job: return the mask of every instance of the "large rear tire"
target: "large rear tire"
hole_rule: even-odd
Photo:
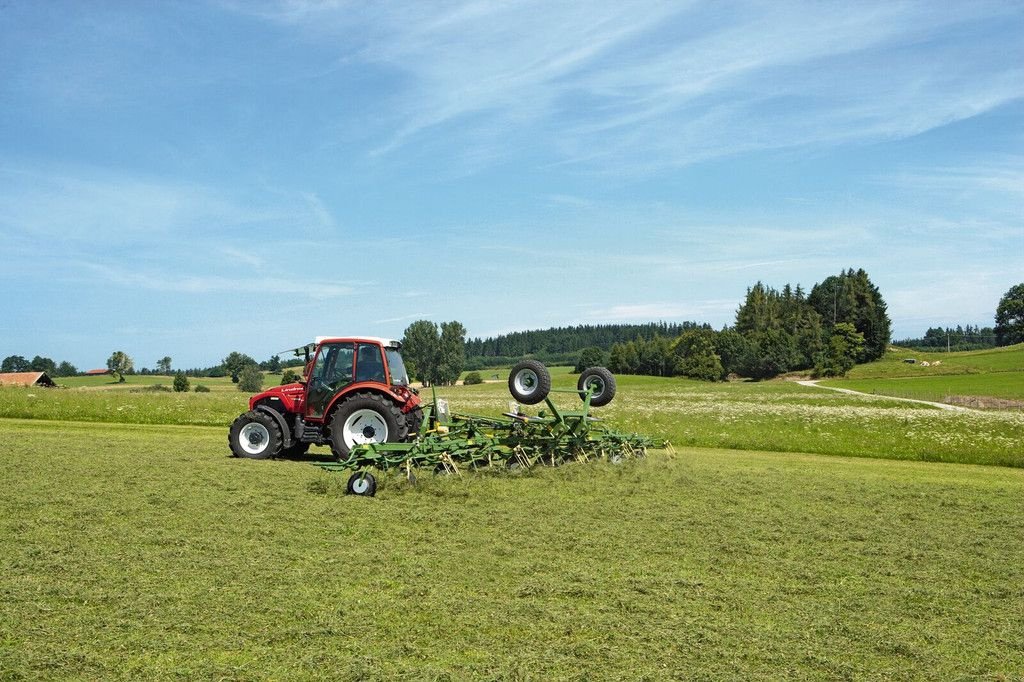
[[[404,438],[403,431],[407,432],[405,417],[395,403],[378,394],[370,393],[358,393],[343,401],[330,418],[330,440],[332,452],[339,461],[347,459],[352,448],[358,445],[374,443],[399,442]]]
[[[610,403],[615,396],[616,388],[616,380],[610,371],[602,367],[591,367],[582,372],[578,381],[577,389],[580,393],[580,398],[585,400],[588,389],[592,391],[590,406],[595,407],[601,407]]]
[[[255,459],[268,459],[276,456],[281,452],[283,443],[283,435],[280,428],[273,417],[259,410],[252,410],[241,415],[235,420],[229,430],[228,440],[232,453],[237,457]]]
[[[518,402],[528,405],[532,405],[542,402],[548,395],[551,389],[551,377],[549,371],[541,362],[534,360],[525,360],[515,365],[511,370],[508,380],[509,391]]]
[[[416,407],[404,415],[404,422],[405,426],[404,433],[402,440],[407,441],[413,440],[418,436],[424,417],[422,408]]]

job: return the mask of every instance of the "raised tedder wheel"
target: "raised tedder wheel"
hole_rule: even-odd
[[[526,360],[517,364],[512,368],[508,380],[509,391],[518,402],[528,405],[533,405],[541,402],[549,395],[551,388],[551,377],[549,371],[541,362],[534,360]]]
[[[610,403],[615,396],[616,388],[616,382],[614,376],[608,369],[601,367],[591,367],[581,373],[577,386],[581,399],[585,399],[588,390],[592,391],[590,403],[591,407],[601,407]]]

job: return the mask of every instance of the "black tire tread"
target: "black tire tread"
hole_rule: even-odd
[[[259,410],[250,410],[236,418],[229,429],[228,442],[232,453],[235,457],[251,459],[268,459],[276,456],[281,452],[283,444],[283,435],[276,421],[269,415]],[[256,455],[247,452],[240,446],[238,438],[242,429],[247,423],[257,422],[266,427],[270,436],[271,442],[264,452]]]
[[[525,360],[518,363],[511,369],[508,380],[508,387],[511,394],[518,402],[528,405],[533,405],[541,402],[549,395],[551,388],[551,378],[550,373],[544,364],[536,360]],[[516,391],[515,382],[515,375],[523,369],[530,369],[537,375],[539,384],[537,389],[532,395],[524,395]]]
[[[340,432],[343,426],[344,420],[351,411],[368,408],[375,409],[388,421],[388,442],[402,442],[408,435],[408,426],[405,418],[397,404],[378,393],[368,392],[358,392],[344,398],[333,411],[329,419],[329,443],[335,458],[341,461],[348,457],[350,450],[346,445]],[[335,437],[335,429],[339,430],[338,437]]]
[[[601,395],[592,397],[590,404],[591,407],[602,407],[609,404],[613,399],[615,395],[617,386],[614,375],[607,369],[603,367],[591,367],[584,370],[580,375],[577,385],[577,389],[580,393],[580,398],[585,400],[586,394],[585,386],[588,379],[593,376],[597,376],[605,383],[605,389]]]

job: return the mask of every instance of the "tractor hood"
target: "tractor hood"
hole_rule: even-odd
[[[264,400],[281,401],[285,409],[281,412],[301,412],[303,402],[304,398],[305,388],[303,383],[298,382],[274,387],[250,397],[250,409],[254,409],[257,404]]]

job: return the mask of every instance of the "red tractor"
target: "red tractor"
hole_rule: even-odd
[[[229,429],[229,444],[234,456],[257,459],[304,454],[312,444],[330,446],[336,458],[345,459],[353,446],[371,443],[400,442],[413,439],[418,434],[423,418],[420,396],[410,386],[397,341],[372,337],[317,337],[316,342],[295,350],[297,355],[306,355],[305,380],[272,388],[251,397],[250,410],[237,418]]]

